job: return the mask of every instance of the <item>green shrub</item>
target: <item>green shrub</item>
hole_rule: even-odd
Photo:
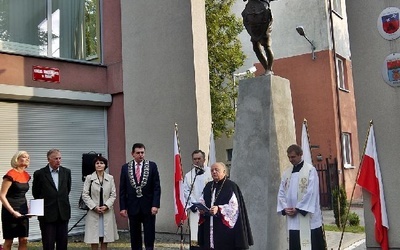
[[[336,224],[338,228],[343,228],[346,222],[346,214],[348,206],[347,199],[347,197],[345,189],[342,185],[338,188],[334,188],[332,193],[333,195],[333,209],[335,220],[335,224]]]
[[[351,212],[350,214],[349,212],[348,218],[348,222],[350,226],[359,226],[360,224],[360,219],[358,215],[359,214],[354,213],[356,212]]]

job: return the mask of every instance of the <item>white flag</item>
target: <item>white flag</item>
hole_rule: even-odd
[[[306,121],[304,121],[302,127],[301,148],[302,146],[303,152],[303,158],[304,162],[308,163],[312,165],[312,160],[310,147],[309,140],[308,136],[307,129]]]
[[[208,160],[208,166],[210,166],[216,162],[216,155],[215,146],[213,130],[211,127],[210,142]]]

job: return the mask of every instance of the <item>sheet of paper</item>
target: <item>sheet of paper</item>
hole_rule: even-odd
[[[44,216],[44,199],[33,199],[29,201],[29,213],[26,215],[31,216]]]

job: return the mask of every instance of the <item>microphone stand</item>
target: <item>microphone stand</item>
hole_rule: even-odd
[[[195,171],[195,175],[190,187],[190,191],[189,192],[188,197],[185,203],[184,211],[186,214],[186,212],[188,205],[193,189],[196,179],[199,174],[199,170],[195,167],[197,166],[193,166],[193,167]],[[180,225],[178,227],[177,231],[176,235],[180,229],[180,235],[181,239],[180,250],[183,250],[184,248],[183,228],[183,216],[180,221]],[[190,224],[189,225],[190,227]],[[190,243],[189,244],[190,246]]]

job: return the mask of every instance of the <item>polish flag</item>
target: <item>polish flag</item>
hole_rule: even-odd
[[[174,194],[175,216],[175,221],[177,226],[181,226],[181,224],[185,219],[186,221],[186,214],[184,210],[184,198],[182,185],[183,181],[183,176],[181,162],[181,157],[179,151],[177,133],[176,129],[175,131],[174,136],[174,167],[175,171],[174,178]]]
[[[387,214],[384,196],[384,192],[379,162],[376,147],[373,125],[371,125],[366,148],[365,153],[362,160],[360,173],[358,178],[357,183],[370,193],[371,197],[371,210],[373,213],[375,220],[375,239],[380,245],[383,250],[389,250],[388,237],[388,230],[389,228]]]

